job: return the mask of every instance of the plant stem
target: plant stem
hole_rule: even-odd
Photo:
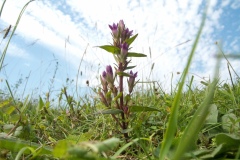
[[[111,114],[112,116],[115,120],[118,125],[120,125],[121,128],[123,128],[122,124],[120,123],[117,117],[113,114]]]
[[[232,77],[231,72],[229,67],[229,63],[227,63],[228,70],[230,77],[233,88],[234,91],[235,89],[235,88]]]
[[[119,83],[120,93],[122,93],[122,94],[120,98],[120,109],[124,110],[123,109],[123,76],[121,75],[119,75]],[[120,72],[123,72],[123,68],[122,63],[119,63],[119,68]]]
[[[123,94],[123,76],[121,75],[119,75],[119,83],[120,93],[122,93],[121,97],[120,98],[120,108],[123,112],[124,110],[123,102],[124,104],[123,97],[124,97]],[[122,114],[121,112],[122,122],[122,128],[123,130],[127,129],[127,126],[125,120],[124,111]],[[121,63],[119,63],[119,71],[122,72],[123,72],[123,64]],[[124,133],[124,138],[125,136],[126,140],[129,138],[128,135],[128,133]]]

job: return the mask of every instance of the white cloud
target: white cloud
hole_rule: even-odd
[[[240,50],[240,47],[238,43],[239,42],[239,38],[235,38],[234,41],[231,42],[230,45],[232,51],[236,52]]]
[[[228,4],[229,6],[229,4],[231,0],[223,0],[225,1],[220,1],[222,2],[221,5],[222,7],[226,7]]]
[[[8,47],[7,53],[6,54],[10,56],[12,56],[26,60],[29,60],[30,58],[30,56],[28,52],[21,48],[16,44],[12,43],[10,43]],[[1,53],[3,51],[2,49]]]
[[[234,9],[236,9],[240,8],[240,0],[234,0],[232,4],[231,3],[231,7]]]
[[[134,33],[139,33],[137,40],[133,43],[133,47],[132,51],[143,52],[149,56],[147,58],[133,59],[133,65],[139,65],[135,70],[139,70],[139,73],[149,73],[151,64],[155,62],[154,74],[153,79],[158,80],[165,76],[171,77],[171,73],[182,72],[201,22],[202,14],[201,5],[204,1],[178,1],[171,0],[163,2],[161,1],[130,1],[126,0],[118,1],[100,0],[102,1],[87,0],[68,0],[67,2],[59,1],[54,4],[50,1],[37,1],[30,4],[22,18],[17,31],[20,35],[26,39],[26,44],[34,40],[39,39],[37,43],[48,48],[56,53],[72,65],[77,69],[81,59],[84,55],[84,62],[83,67],[87,70],[88,78],[95,78],[99,62],[102,69],[108,64],[113,62],[113,58],[109,53],[92,47],[96,45],[103,45],[111,42],[110,30],[107,25],[123,19],[128,27],[134,31]],[[214,54],[216,49],[214,43],[216,41],[212,35],[216,29],[220,29],[224,27],[218,22],[224,10],[216,7],[218,1],[216,0],[211,2],[205,27],[197,49],[191,71],[202,76],[209,76],[211,73],[215,64]],[[7,2],[8,6],[4,10],[2,18],[9,23],[14,24],[21,7],[26,1],[19,1],[13,0]],[[228,5],[230,1],[225,1],[221,3],[222,8]],[[191,41],[176,47],[173,46],[191,39]],[[149,47],[151,48],[152,58],[150,58]],[[88,45],[86,54],[83,53]],[[69,43],[65,40],[69,39]]]

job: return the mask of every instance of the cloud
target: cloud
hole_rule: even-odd
[[[10,46],[9,46],[7,54],[10,54],[8,55],[12,56],[25,59],[26,60],[30,58],[29,53],[28,53],[23,49],[21,48],[17,45],[13,43],[10,43]]]
[[[231,42],[230,43],[230,47],[232,51],[236,52],[240,50],[240,48],[239,44],[240,38],[236,37],[238,38],[236,38]]]
[[[134,30],[134,34],[139,33],[137,40],[132,45],[132,51],[142,52],[148,55],[148,58],[132,59],[133,65],[139,65],[134,70],[139,70],[139,77],[148,78],[148,74],[143,73],[150,73],[151,66],[154,62],[154,70],[153,74],[150,78],[154,80],[160,80],[165,76],[167,80],[174,73],[183,71],[201,22],[204,9],[204,1],[176,1],[172,0],[166,1],[125,0],[119,1],[112,1],[106,0],[98,1],[90,0],[86,1],[82,0],[74,0],[62,1],[37,1],[30,4],[22,18],[19,26],[17,30],[18,34],[25,39],[25,43],[29,44],[34,40],[39,39],[37,44],[47,48],[56,54],[71,65],[77,70],[82,59],[82,70],[87,70],[82,83],[86,83],[84,79],[93,79],[97,85],[96,77],[108,64],[112,64],[114,60],[112,56],[104,51],[93,46],[103,45],[112,42],[108,25],[123,19],[129,29]],[[214,56],[216,52],[215,39],[216,30],[220,30],[225,26],[219,22],[223,13],[224,15],[224,7],[230,5],[230,1],[225,1],[220,3],[216,0],[212,0],[209,9],[206,24],[197,48],[193,63],[190,71],[202,77],[211,75],[215,64],[215,60]],[[2,17],[7,23],[14,24],[21,7],[27,1],[8,1],[8,5]],[[231,6],[236,9],[237,5],[236,1]],[[227,68],[223,68],[225,73]],[[180,77],[176,75],[176,80]]]
[[[222,1],[221,4],[222,7],[226,7],[228,4],[229,6],[230,0],[224,0],[226,1]]]
[[[59,10],[53,7],[53,5],[49,3],[42,3],[41,1],[37,3],[32,2],[28,7],[23,16],[17,29],[18,35],[25,39],[27,44],[30,44],[33,40],[39,39],[39,44],[52,50],[59,54],[61,56],[65,49],[66,38],[70,37],[72,45],[70,49],[72,54],[76,56],[81,51],[86,47],[87,42],[83,40],[80,36],[76,36],[79,31],[78,29],[72,21],[69,15],[65,15]],[[6,9],[6,13],[3,15],[3,19],[10,24],[14,24],[16,19],[19,12],[15,11],[20,7],[14,8],[14,1],[9,1],[9,4]],[[15,16],[6,17],[10,14]],[[16,12],[11,13],[12,9]],[[23,7],[24,3],[21,3]],[[8,6],[10,6],[9,8],[8,10]]]
[[[238,0],[234,0],[231,5],[231,8],[236,9],[240,8],[240,1]]]

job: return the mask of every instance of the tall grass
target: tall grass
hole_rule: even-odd
[[[177,122],[179,114],[179,109],[180,101],[184,84],[188,73],[189,68],[193,58],[195,51],[197,47],[198,42],[200,38],[201,33],[203,29],[206,17],[206,13],[204,13],[204,15],[202,19],[202,23],[201,24],[198,32],[194,43],[185,68],[179,84],[178,87],[177,93],[174,99],[171,109],[170,118],[169,116],[168,126],[165,134],[164,135],[163,141],[161,147],[159,155],[159,159],[162,160],[164,160],[166,155],[169,151],[171,145],[176,131],[177,129]],[[180,154],[179,153],[178,151],[176,155]],[[186,148],[183,148],[183,152],[185,149]],[[192,133],[187,133],[190,134]]]
[[[226,83],[222,85],[219,81],[219,74],[220,60],[224,57],[233,71],[236,72],[228,59],[228,55],[223,54],[217,56],[217,61],[212,82],[202,82],[201,87],[193,87],[194,80],[194,74],[187,85],[186,78],[203,29],[207,13],[205,12],[186,65],[179,82],[176,87],[171,84],[171,95],[164,91],[161,85],[156,81],[148,81],[146,87],[142,84],[141,88],[137,88],[129,101],[130,115],[129,128],[121,132],[117,128],[117,123],[113,121],[108,112],[112,114],[120,114],[114,110],[101,111],[105,107],[98,98],[89,99],[88,97],[74,97],[68,90],[68,86],[62,87],[58,93],[58,106],[48,99],[48,96],[44,99],[42,95],[35,101],[29,96],[18,100],[14,95],[8,81],[6,81],[8,96],[0,97],[0,156],[10,159],[97,159],[103,160],[112,159],[158,159],[162,160],[169,159],[177,160],[182,159],[218,159],[222,158],[239,159],[240,155],[240,140],[239,136],[240,128],[239,124],[240,120],[239,108],[240,104],[240,80],[232,81],[232,86]],[[27,6],[32,0],[27,3],[21,11],[13,31],[9,39],[1,58],[0,72],[2,67],[9,43],[14,33],[23,13]],[[54,81],[57,70],[57,65],[50,84],[49,92],[51,92],[54,85]],[[86,49],[80,61],[77,77],[79,76],[80,69]],[[127,141],[122,137],[124,132],[128,133],[129,137]],[[152,73],[154,65],[154,63],[149,74],[149,80]],[[185,84],[189,87],[183,91]],[[230,68],[229,75],[231,75]]]

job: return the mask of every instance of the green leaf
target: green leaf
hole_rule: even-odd
[[[233,131],[234,130],[238,130],[239,128],[239,123],[235,123],[237,120],[237,118],[235,114],[231,113],[227,114],[226,114],[222,116],[222,127],[224,131],[229,132]]]
[[[39,100],[37,109],[37,113],[43,109],[44,105],[44,103],[41,97],[39,95]]]
[[[216,144],[219,145],[223,144],[224,146],[224,150],[226,151],[233,150],[237,150],[239,148],[240,144],[240,138],[230,134],[221,133],[217,135],[216,134],[215,140],[216,138]]]
[[[140,140],[141,139],[137,138],[124,145],[116,152],[115,153],[115,154],[110,158],[115,159],[125,150],[130,146]]]
[[[11,115],[10,119],[12,123],[17,122],[21,116],[18,114],[14,114],[12,115]],[[23,117],[23,116],[22,115],[22,117]]]
[[[209,113],[206,119],[206,124],[213,124],[217,123],[218,117],[218,110],[216,105],[214,104],[212,104],[209,109]]]
[[[124,98],[126,102],[127,102],[131,100],[131,97],[128,93]]]
[[[6,135],[2,134],[0,134],[0,143],[1,149],[5,149],[9,150],[13,152],[20,152],[18,151],[25,147],[30,147],[36,150],[37,149],[41,149],[39,153],[40,154],[50,154],[52,153],[52,149],[49,147],[40,145],[36,143],[32,142],[24,141],[16,138],[10,137],[6,138]],[[32,152],[28,150],[25,150],[24,153],[29,154]]]
[[[68,149],[68,151],[69,157],[67,157],[65,158],[73,157],[76,159],[78,158],[79,159],[89,160],[87,159],[92,160],[96,159],[94,155],[92,153],[91,155],[87,154],[89,151],[85,149],[78,146],[75,146]]]
[[[113,137],[111,138],[106,140],[102,142],[97,142],[99,143],[95,144],[95,146],[98,150],[98,152],[104,152],[109,151],[115,148],[120,143],[120,139],[118,138]]]
[[[184,154],[184,155],[186,159],[190,159],[194,157],[200,157],[208,154],[211,153],[211,150],[207,149],[200,149],[202,150],[197,150],[190,152]]]
[[[23,126],[18,126],[20,127],[17,127],[14,133],[15,138],[16,137],[20,135],[23,129]]]
[[[31,147],[23,147],[18,153],[15,158],[15,160],[21,160],[22,159],[22,155],[23,155],[25,151],[29,150],[33,156],[34,158],[36,154],[36,151]]]
[[[54,157],[63,158],[64,158],[68,151],[68,149],[70,146],[70,144],[68,140],[64,139],[65,140],[59,140],[53,150],[53,153]]]
[[[15,126],[12,124],[5,124],[3,127],[4,132],[7,133]]]
[[[199,82],[206,86],[210,85],[209,84],[209,83],[202,81]]]
[[[103,110],[96,113],[94,114],[118,114],[124,112],[122,110],[118,109],[106,109],[108,110]]]
[[[115,54],[121,50],[117,47],[110,45],[105,45],[103,46],[98,46],[98,47],[103,49],[107,51],[108,52]]]
[[[220,154],[223,148],[223,144],[222,144],[218,146],[216,146],[218,147],[214,149],[213,152],[210,153],[202,156],[199,158],[204,159],[211,159],[215,158],[218,154]]]
[[[138,35],[137,33],[136,35],[135,35],[127,40],[126,39],[126,43],[128,44],[129,47],[134,40],[135,40]]]
[[[116,101],[123,95],[121,91],[113,100],[114,101]]]
[[[125,70],[135,68],[137,66],[130,66],[125,68],[127,69]]]
[[[127,128],[129,129],[125,129],[120,132],[122,133],[128,133],[132,131],[134,129],[132,128]]]
[[[79,136],[77,138],[75,141],[75,142],[79,142],[88,141],[92,138],[95,133],[95,132],[92,131],[94,130],[90,130],[87,132],[83,133]]]
[[[129,52],[128,51],[127,57],[147,57],[147,55],[141,53]]]
[[[5,112],[6,114],[10,115],[16,108],[17,107],[11,106],[10,107],[9,106]]]
[[[0,108],[4,107],[10,104],[11,102],[7,100],[6,100],[2,102],[0,102]]]
[[[118,72],[116,73],[120,76],[123,76],[130,77],[130,74],[123,72]]]
[[[131,112],[142,112],[153,111],[157,111],[161,112],[162,111],[156,108],[149,107],[135,106],[130,106],[129,108]]]

